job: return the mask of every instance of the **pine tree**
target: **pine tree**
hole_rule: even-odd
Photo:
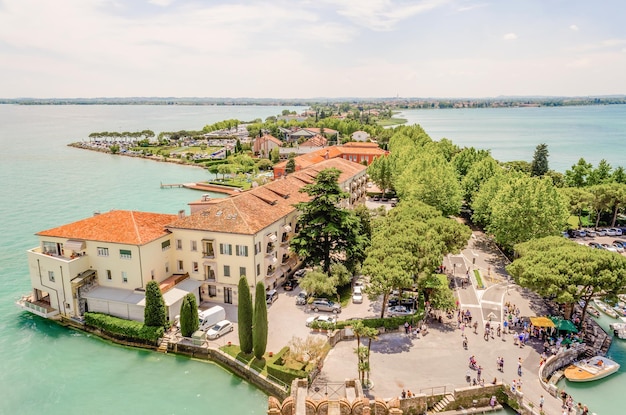
[[[531,165],[531,176],[542,176],[546,174],[549,170],[548,165],[548,151],[547,144],[544,143],[537,146],[535,151],[533,161]]]
[[[144,320],[144,324],[148,326],[163,327],[166,325],[166,312],[164,300],[158,284],[156,281],[149,281],[146,285]]]
[[[258,282],[256,287],[254,316],[253,335],[253,342],[254,356],[258,359],[263,359],[267,345],[268,326],[267,313],[267,307],[265,293],[265,287],[262,282]]]
[[[180,328],[182,336],[186,337],[190,337],[194,332],[198,330],[199,326],[199,322],[197,304],[195,295],[189,292],[184,298],[181,306],[180,317]]]
[[[246,276],[242,275],[239,281],[238,290],[238,332],[241,351],[246,354],[250,354],[253,349],[253,334],[252,330],[253,324],[253,308],[250,290]]]

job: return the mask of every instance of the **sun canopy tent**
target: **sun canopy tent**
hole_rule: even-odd
[[[549,318],[547,317],[531,317],[530,320],[531,324],[536,327],[545,327],[547,328],[556,327],[555,323]]]
[[[573,322],[569,320],[558,318],[560,317],[550,317],[553,322],[557,330],[562,331],[576,333],[579,331],[578,330]]]

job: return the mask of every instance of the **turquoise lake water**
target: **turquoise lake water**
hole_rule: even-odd
[[[15,300],[30,290],[25,251],[37,244],[36,232],[90,216],[96,211],[131,209],[174,214],[202,194],[188,189],[160,189],[159,184],[199,181],[211,176],[203,169],[104,154],[71,148],[65,144],[84,139],[93,131],[131,131],[151,129],[155,132],[202,128],[206,124],[230,118],[249,120],[280,114],[284,107],[242,106],[223,107],[207,106],[23,106],[0,105],[0,210],[5,236],[0,242],[0,276],[3,284],[0,294],[0,350],[2,361],[0,372],[0,414],[115,414],[119,413],[182,414],[197,413],[262,414],[266,412],[267,398],[263,393],[214,365],[175,356],[119,347],[20,311],[14,305]],[[531,159],[536,145],[545,141],[549,146],[551,167],[558,170],[556,160],[561,160],[565,170],[581,156],[594,163],[605,157],[615,166],[626,164],[623,144],[626,139],[626,106],[527,108],[497,110],[430,110],[408,111],[403,115],[413,123],[420,123],[434,140],[445,136],[458,144],[493,149],[494,156],[500,160]],[[601,415],[620,413],[618,403],[605,398],[626,388],[626,376],[621,372],[605,380],[578,386],[566,385],[576,399],[584,402]],[[617,340],[609,353],[626,367],[626,348]],[[523,126],[533,126],[532,136]],[[572,128],[574,120],[581,129]]]

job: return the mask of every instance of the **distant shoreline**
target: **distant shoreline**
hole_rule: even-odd
[[[181,97],[125,97],[103,98],[0,98],[0,104],[33,105],[159,105],[182,106],[298,106],[309,107],[315,105],[347,102],[363,104],[384,105],[394,109],[441,109],[464,108],[543,106],[573,106],[596,105],[615,105],[626,104],[626,95],[620,94],[615,95],[581,96],[507,96],[472,98],[452,98],[438,97],[422,98],[416,97],[342,98],[296,98],[290,99],[268,98],[251,98],[205,97],[201,98]]]

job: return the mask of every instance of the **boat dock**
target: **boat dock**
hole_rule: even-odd
[[[233,195],[241,192],[242,190],[238,188],[227,186],[205,183],[199,182],[194,183],[183,183],[165,184],[161,183],[160,186],[162,189],[167,188],[185,188],[195,190],[201,190],[199,191],[218,193],[229,195]]]

